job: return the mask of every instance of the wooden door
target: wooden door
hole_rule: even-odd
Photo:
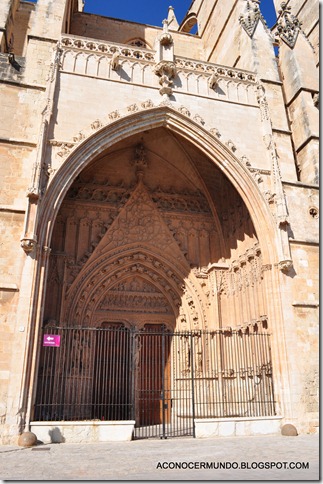
[[[170,350],[171,336],[165,330],[163,325],[146,324],[139,336],[139,360],[137,382],[137,402],[136,422],[137,426],[146,426],[169,423],[171,414],[170,368]]]

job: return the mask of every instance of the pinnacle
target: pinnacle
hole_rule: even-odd
[[[168,26],[170,29],[171,30],[178,30],[179,26],[174,10],[175,9],[171,6],[169,6],[168,10],[168,14],[167,18]]]

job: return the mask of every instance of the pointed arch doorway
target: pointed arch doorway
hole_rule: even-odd
[[[171,351],[172,335],[175,325],[175,316],[169,302],[157,286],[138,273],[118,283],[104,295],[95,313],[96,318],[98,354],[94,369],[93,386],[93,399],[101,403],[97,405],[97,413],[103,420],[135,420],[135,438],[166,436],[166,425],[170,425],[171,409]]]
[[[142,375],[154,366],[161,379],[167,380],[167,371],[171,374],[172,390],[171,403],[162,408],[150,402],[151,419],[138,413],[138,408],[145,408],[146,403],[136,407],[133,414],[138,428],[168,424],[169,414],[192,418],[192,389],[190,381],[192,372],[203,375],[210,363],[197,332],[204,331],[219,331],[219,342],[224,334],[222,328],[227,324],[239,325],[247,323],[254,328],[266,323],[267,306],[262,267],[262,253],[248,209],[237,192],[222,172],[198,150],[178,136],[170,135],[165,128],[156,128],[139,136],[134,135],[110,148],[80,173],[71,186],[63,202],[54,227],[48,277],[48,293],[46,298],[44,319],[62,322],[77,328],[99,329],[102,323],[122,323],[129,333],[135,328],[137,340],[144,342],[145,325],[168,323],[171,331],[181,331],[185,333],[175,353],[183,356],[169,371],[162,363],[161,339],[156,336],[156,352],[159,356],[158,364],[147,357],[148,345],[143,344],[141,353],[133,352],[132,365],[137,364],[138,373],[128,368],[137,385],[133,391],[144,392],[143,385],[138,384]],[[153,298],[158,316],[152,311],[147,311],[145,317],[122,299],[129,288],[121,288],[121,284],[128,284],[134,276],[153,286],[165,298],[163,302]],[[236,374],[232,365],[221,376],[216,367],[212,379],[214,387],[232,386],[232,400],[240,388],[235,390]],[[237,412],[230,403],[224,413],[223,391],[218,390],[216,408],[209,416],[231,415]],[[82,405],[86,406],[96,391],[92,381],[94,373],[92,365],[85,399],[83,394]],[[181,401],[176,409],[174,383],[176,377]],[[124,354],[112,350],[113,361],[124,361]],[[146,388],[147,393],[160,392],[160,383],[156,389]],[[228,350],[227,363],[223,357],[221,364],[230,366],[230,354]],[[209,384],[199,390],[202,395],[209,392]],[[170,353],[174,347],[174,333],[171,333]],[[189,340],[195,331],[197,335],[193,345]],[[139,297],[147,297],[142,286]],[[159,382],[158,378],[152,374],[151,381]],[[163,305],[171,309],[162,313]],[[141,146],[146,146],[147,158]],[[192,361],[193,346],[196,360]],[[247,284],[241,283],[244,274]]]

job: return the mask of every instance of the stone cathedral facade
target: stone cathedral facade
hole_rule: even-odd
[[[187,373],[192,359],[202,392],[223,378],[219,400],[224,400],[224,383],[235,391],[235,410],[194,413],[195,425],[204,424],[199,436],[279,432],[284,424],[292,424],[300,434],[318,432],[318,232],[319,212],[318,189],[318,65],[319,61],[318,0],[275,2],[277,21],[272,30],[267,27],[257,0],[194,0],[184,19],[179,19],[171,6],[157,27],[85,13],[80,0],[1,1],[0,11],[0,188],[1,257],[0,266],[0,434],[3,443],[15,443],[22,432],[31,430],[43,438],[46,422],[64,434],[62,421],[73,421],[64,435],[73,442],[73,425],[90,425],[96,419],[90,398],[103,399],[104,362],[95,388],[94,361],[98,357],[99,339],[78,339],[78,354],[74,336],[70,347],[51,348],[55,369],[43,352],[43,334],[56,336],[60,327],[70,330],[116,328],[142,333],[145,329],[166,328],[169,334],[218,334],[249,338],[260,332],[270,335],[270,368],[263,371],[271,378],[274,409],[250,415],[239,405],[245,388],[256,388],[262,376],[250,369],[258,351],[254,346],[244,364],[239,359],[238,341],[222,352],[220,377],[216,364],[206,378],[203,365],[209,365],[204,344],[190,348],[177,350],[183,369],[175,370],[171,359],[162,370],[172,381]],[[64,385],[64,405],[88,405],[77,413],[45,413],[55,404]],[[121,357],[114,340],[106,350],[108,362]],[[66,391],[82,378],[83,391],[76,397]],[[66,358],[64,384],[58,370],[62,358]],[[136,412],[126,418],[138,424]],[[148,366],[159,365],[155,356]],[[115,382],[121,387],[128,378]]]

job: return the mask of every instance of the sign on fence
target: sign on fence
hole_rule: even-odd
[[[43,337],[43,346],[58,347],[60,347],[60,335],[55,335],[45,334]]]

